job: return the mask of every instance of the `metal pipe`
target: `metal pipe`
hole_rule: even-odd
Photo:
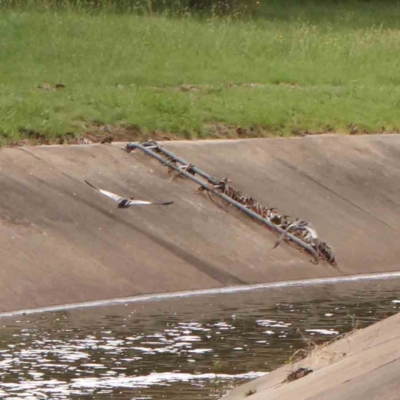
[[[218,179],[210,175],[199,169],[193,165],[190,169],[195,173],[201,176],[213,184],[216,185],[219,183]],[[174,155],[174,154],[163,147],[159,145],[157,150],[168,156],[172,158],[183,165],[190,165],[186,161]]]
[[[281,234],[285,232],[285,230],[274,224],[267,219],[262,217],[258,214],[247,208],[240,203],[234,200],[225,194],[218,191],[214,188],[186,171],[180,168],[171,162],[166,160],[158,154],[147,147],[137,143],[132,142],[127,145],[127,149],[140,149],[146,154],[156,159],[164,165],[178,172],[187,178],[190,179],[208,191],[221,198],[253,218],[266,225],[270,228]],[[319,261],[318,254],[314,248],[295,236],[289,233],[285,233],[287,237],[309,252],[313,256],[316,263]],[[172,152],[168,152],[170,158],[176,159]]]
[[[178,157],[170,151],[159,145],[155,144],[157,142],[150,141],[149,142],[145,142],[139,143],[143,146],[149,149],[151,149],[156,148],[158,152],[160,152],[173,159],[183,165],[190,165],[190,163],[189,163],[182,159]],[[201,176],[213,184],[216,185],[220,183],[218,179],[210,175],[199,169],[195,166],[191,165],[190,170],[195,173]],[[128,149],[132,147],[130,142],[127,146]]]

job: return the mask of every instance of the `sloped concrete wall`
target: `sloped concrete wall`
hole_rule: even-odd
[[[399,334],[400,320],[400,313],[341,339],[327,346],[321,346],[317,348],[301,361],[291,365],[286,365],[262,377],[238,387],[222,398],[224,400],[328,400],[344,399],[349,400],[392,400],[399,398],[400,388],[399,370],[400,364],[400,338]],[[310,368],[313,372],[302,378],[289,382],[285,382],[289,373],[297,371],[299,367]]]
[[[377,136],[324,136],[289,139],[261,139],[235,141],[167,142],[165,147],[217,177],[229,177],[234,187],[270,206],[276,206],[283,213],[311,221],[323,239],[334,247],[341,271],[325,264],[313,265],[308,256],[285,244],[271,252],[276,236],[233,208],[216,204],[205,195],[196,191],[196,185],[180,178],[175,179],[157,162],[142,154],[128,155],[120,149],[123,145],[61,146],[0,149],[0,311],[12,310],[157,292],[164,292],[337,275],[399,270],[398,232],[400,221],[400,136]],[[176,204],[166,207],[148,207],[119,210],[112,201],[100,195],[84,183],[85,178],[99,187],[122,195],[155,200],[173,200]]]

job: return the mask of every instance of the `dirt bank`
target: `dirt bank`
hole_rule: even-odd
[[[0,149],[0,311],[152,293],[317,277],[399,270],[398,229],[400,225],[400,168],[398,161],[400,154],[400,136],[331,136],[284,139],[261,139],[233,141],[169,142],[164,145],[184,158],[217,177],[229,177],[234,186],[266,205],[279,207],[280,212],[312,221],[323,239],[333,245],[341,271],[324,264],[314,265],[308,261],[310,257],[285,244],[271,252],[275,236],[239,212],[216,206],[206,195],[197,193],[195,184],[181,179],[172,180],[165,167],[143,155],[128,155],[117,145],[63,146]],[[84,183],[84,178],[102,188],[124,195],[175,201],[174,206],[118,210],[113,202],[100,195]]]

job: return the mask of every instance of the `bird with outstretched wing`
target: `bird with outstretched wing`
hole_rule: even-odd
[[[99,189],[93,185],[89,182],[85,180],[85,181],[89,186],[98,191],[102,194],[110,198],[115,201],[118,205],[118,208],[128,208],[132,206],[139,205],[169,205],[173,203],[173,201],[161,202],[153,202],[141,200],[136,200],[133,198],[125,198],[108,191],[100,189]]]

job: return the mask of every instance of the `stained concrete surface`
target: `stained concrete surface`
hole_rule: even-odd
[[[400,313],[362,330],[353,333],[327,346],[321,346],[310,353],[308,357],[296,363],[286,365],[264,376],[239,387],[222,398],[226,400],[276,400],[281,399],[290,400],[400,400],[400,381],[399,377],[400,359]],[[313,372],[305,377],[288,383],[284,382],[290,372],[295,371],[300,367],[312,368]]]
[[[393,135],[377,136],[328,136],[282,139],[261,139],[229,141],[168,142],[163,144],[181,157],[219,178],[228,177],[235,188],[269,206],[277,206],[280,212],[311,221],[323,239],[333,246],[341,270],[325,264],[313,265],[309,256],[285,244],[272,251],[275,235],[233,208],[215,204],[191,182],[179,178],[172,180],[166,168],[143,154],[129,155],[121,150],[122,145],[53,146],[0,149],[0,311],[4,311],[142,294],[319,277],[399,270],[398,230],[400,225],[400,137]],[[112,201],[100,195],[84,183],[85,178],[98,187],[123,195],[156,200],[173,200],[174,204],[167,207],[147,207],[119,210]]]

